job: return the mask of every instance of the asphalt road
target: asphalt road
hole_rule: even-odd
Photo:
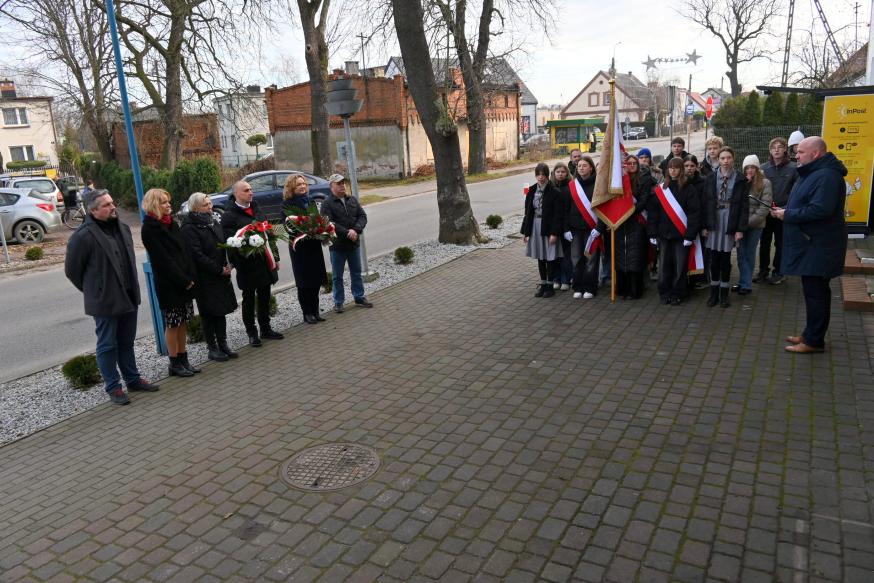
[[[95,341],[93,319],[84,315],[81,295],[65,278],[62,267],[57,266],[40,271],[16,272],[0,276],[0,339],[0,382],[16,379],[63,362],[71,357],[94,349]],[[398,246],[436,238],[438,227],[436,190],[426,190],[419,194],[392,199],[365,207],[370,221],[365,232],[368,257],[393,251]],[[523,211],[522,184],[534,178],[529,175],[508,177],[472,184],[468,187],[475,216],[480,220],[493,213],[504,216]],[[139,312],[138,336],[153,333],[148,302],[145,298]],[[650,146],[655,154],[667,153],[667,138],[628,142],[628,146]],[[281,250],[280,284],[291,284],[293,280],[286,248]],[[692,152],[703,151],[703,133],[693,134]],[[140,287],[145,290],[143,275],[140,269]],[[138,255],[139,262],[145,261],[145,252]],[[424,183],[422,189],[430,188]]]

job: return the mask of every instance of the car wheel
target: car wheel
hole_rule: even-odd
[[[20,222],[15,226],[14,233],[15,239],[21,244],[38,244],[43,241],[45,233],[42,227],[38,222],[30,220],[25,220]]]

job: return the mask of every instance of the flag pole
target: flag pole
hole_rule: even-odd
[[[615,246],[615,228],[610,227],[611,239],[610,251],[611,271],[611,303],[616,301],[616,293]],[[612,115],[609,121],[613,135],[613,139],[618,138],[615,134],[615,117],[616,113],[615,96],[615,77],[609,80],[611,95],[611,111]],[[611,141],[611,153],[613,150],[613,145]]]

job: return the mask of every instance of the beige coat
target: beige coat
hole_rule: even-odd
[[[764,228],[767,217],[769,213],[769,209],[763,206],[750,198],[748,228],[750,230]],[[767,179],[763,179],[763,187],[760,193],[754,192],[752,188],[750,190],[750,195],[759,199],[769,205],[773,202],[771,182]]]

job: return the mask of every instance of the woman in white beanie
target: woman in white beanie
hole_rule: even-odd
[[[796,130],[791,133],[788,142],[788,147],[789,157],[792,162],[796,162],[797,156],[797,152],[798,146],[803,139],[805,139],[804,134],[800,130]]]
[[[757,245],[761,237],[764,226],[772,204],[772,187],[770,181],[765,178],[758,158],[754,153],[744,158],[742,166],[744,174],[750,185],[749,193],[750,199],[748,221],[748,226],[743,238],[738,242],[737,255],[738,265],[740,274],[738,284],[732,287],[732,291],[736,291],[740,295],[750,294],[752,290],[752,278],[755,265]]]

